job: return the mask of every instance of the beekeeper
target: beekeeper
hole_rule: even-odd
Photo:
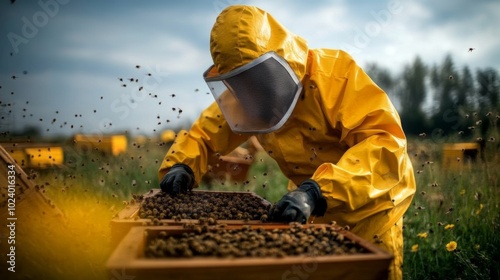
[[[415,182],[412,166],[407,153],[407,143],[398,114],[385,92],[375,84],[347,53],[333,49],[309,49],[304,39],[288,31],[268,13],[256,7],[237,5],[224,9],[217,18],[210,35],[210,49],[214,64],[204,74],[204,78],[215,99],[214,103],[204,110],[189,132],[181,131],[165,157],[159,170],[160,185],[163,191],[177,194],[197,185],[207,170],[208,158],[216,154],[225,155],[255,134],[261,145],[276,161],[284,174],[290,179],[289,192],[277,204],[270,216],[273,220],[286,222],[295,221],[304,222],[313,216],[316,223],[335,221],[340,225],[349,227],[353,233],[392,253],[395,257],[390,273],[392,279],[400,279],[403,253],[402,217],[409,206],[415,192]]]

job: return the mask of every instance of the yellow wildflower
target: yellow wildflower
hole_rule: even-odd
[[[462,196],[464,196],[466,192],[466,190],[464,189],[462,189],[459,194]]]
[[[447,245],[446,243],[446,247],[447,251],[451,252],[456,250],[457,246],[457,243],[454,241],[449,242]]]
[[[428,233],[426,232],[422,232],[418,234],[417,237],[422,238],[424,239],[428,237]]]
[[[479,215],[482,210],[484,207],[485,206],[481,203],[479,208],[480,209],[476,210],[475,214],[478,215]]]
[[[448,224],[445,226],[445,230],[452,229],[454,228],[454,224]]]
[[[476,251],[480,249],[480,245],[478,244],[476,244],[475,243],[474,248]]]
[[[412,252],[417,252],[419,248],[419,245],[418,244],[414,244],[413,246],[412,244],[411,251]]]

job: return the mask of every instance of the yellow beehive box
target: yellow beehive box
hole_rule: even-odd
[[[5,143],[1,145],[3,145],[6,150],[16,163],[20,166],[24,168],[44,168],[56,166],[62,166],[64,163],[64,152],[62,147],[54,145],[49,144],[35,143],[23,144]]]
[[[176,133],[172,130],[166,130],[162,132],[160,138],[162,142],[167,143],[173,142],[176,137]]]
[[[124,135],[90,135],[78,134],[73,137],[73,142],[77,148],[85,152],[96,151],[106,154],[110,154],[115,156],[120,154],[126,152],[127,148],[127,137]]]
[[[39,147],[27,148],[24,150],[26,154],[29,158],[29,163],[30,167],[34,167],[41,168],[53,166],[59,166],[63,165],[64,155],[63,148],[58,146],[54,146],[50,147]]]
[[[444,144],[443,151],[443,168],[446,170],[456,170],[461,168],[465,163],[469,163],[473,162],[479,157],[480,147],[479,143],[450,143],[448,144]]]

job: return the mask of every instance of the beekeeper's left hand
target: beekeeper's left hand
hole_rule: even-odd
[[[326,211],[326,201],[322,196],[319,186],[314,180],[306,180],[296,189],[283,196],[279,202],[272,208],[269,216],[271,221],[286,222],[296,222],[305,223],[311,215],[319,216],[323,216]]]

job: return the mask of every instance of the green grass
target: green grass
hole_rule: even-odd
[[[421,150],[425,150],[426,158],[413,157],[418,189],[412,205],[406,214],[404,234],[405,245],[404,279],[500,279],[500,238],[498,233],[500,228],[500,160],[496,143],[488,143],[486,162],[477,162],[465,165],[460,171],[452,172],[441,168],[441,145],[428,140],[410,140],[411,147],[421,147],[415,150],[421,155]],[[109,246],[110,234],[109,223],[112,217],[121,210],[134,194],[142,194],[153,188],[158,188],[157,170],[168,147],[151,142],[140,145],[131,145],[126,155],[114,157],[98,154],[80,155],[70,147],[66,147],[67,168],[39,171],[35,183],[44,185],[46,195],[65,213],[68,222],[64,225],[41,229],[50,237],[37,244],[37,248],[29,259],[31,269],[29,274],[46,279],[110,279],[105,270],[105,263],[113,248]],[[272,202],[277,202],[286,191],[287,180],[280,172],[275,162],[265,154],[259,154],[249,173],[249,182],[245,184],[224,183],[211,186],[203,185],[199,188],[233,191],[252,191]],[[449,252],[445,245],[454,240],[458,245],[455,251]],[[418,235],[422,233],[427,233],[426,239]],[[418,245],[418,250],[412,251],[413,245]]]
[[[432,155],[430,159],[414,159],[414,166],[417,171],[417,192],[412,205],[405,216],[405,252],[404,273],[405,279],[500,279],[500,236],[498,232],[500,228],[500,161],[497,148],[497,143],[488,143],[486,148],[485,159],[466,163],[456,170],[443,169],[441,163],[441,145],[430,145],[426,142],[413,141],[418,145],[426,148],[427,154]],[[457,243],[457,248],[453,251],[448,251],[446,245],[453,241]]]

